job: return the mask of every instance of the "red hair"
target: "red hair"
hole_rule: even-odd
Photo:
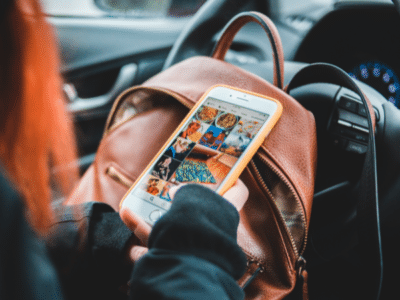
[[[57,47],[51,27],[46,21],[39,5],[36,0],[15,0],[2,19],[0,29],[0,135],[0,158],[12,180],[24,197],[30,222],[39,233],[45,233],[48,226],[52,220],[50,181],[54,181],[51,175],[51,169],[56,166],[70,166],[66,168],[62,168],[55,180],[62,192],[68,193],[78,178],[77,167],[72,163],[76,158],[76,148],[71,119],[67,113],[62,93],[62,82],[59,70],[60,66]]]

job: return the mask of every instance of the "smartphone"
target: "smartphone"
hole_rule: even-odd
[[[127,206],[152,226],[172,205],[169,190],[172,186],[184,183],[195,183],[204,185],[215,191],[221,195],[232,186],[278,120],[282,112],[282,106],[277,100],[261,95],[228,86],[220,85],[213,87],[199,100],[156,156],[122,199],[121,206]]]

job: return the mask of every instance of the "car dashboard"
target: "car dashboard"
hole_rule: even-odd
[[[332,11],[323,17],[307,34],[297,49],[293,60],[306,63],[323,62],[334,64],[347,72],[354,78],[364,82],[378,91],[390,102],[400,108],[400,61],[398,57],[400,50],[400,32],[396,29],[400,27],[400,16],[391,4],[380,3],[360,4],[339,2]]]
[[[400,28],[400,16],[391,3],[383,2],[346,2],[337,2],[334,7],[316,8],[305,13],[273,18],[281,37],[286,61],[305,63],[323,62],[332,64],[341,68],[354,78],[372,87],[385,97],[391,103],[400,109],[400,61],[398,57],[400,50],[400,32],[395,29]],[[263,34],[256,24],[248,24],[238,35],[227,58],[232,63],[240,64],[240,61],[255,61],[272,60],[272,54],[266,45],[266,41],[259,38]]]

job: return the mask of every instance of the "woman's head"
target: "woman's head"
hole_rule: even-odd
[[[60,168],[56,180],[62,191],[68,192],[77,179],[77,169],[72,163],[76,157],[76,150],[72,124],[66,111],[61,89],[62,81],[59,72],[60,67],[57,48],[52,29],[47,23],[36,0],[14,0],[3,15],[0,29],[0,159],[3,165],[25,199],[31,223],[39,232],[44,232],[52,217],[50,206],[51,193],[50,184],[52,167],[70,164],[68,168]]]
[[[164,167],[168,167],[172,161],[172,158],[171,157],[167,157],[163,162],[162,164]]]
[[[214,134],[213,131],[209,131],[205,133],[205,137],[208,139],[212,137],[213,137]]]
[[[217,136],[217,140],[219,140],[223,141],[226,135],[226,133],[224,132],[223,132],[219,133],[219,135]]]
[[[159,179],[153,178],[149,180],[149,186],[157,186],[159,182]]]
[[[201,126],[198,122],[194,121],[193,122],[189,124],[188,128],[194,131],[197,131],[200,127]]]
[[[189,147],[189,143],[186,141],[185,141],[178,139],[178,141],[176,142],[174,146],[175,150],[177,153],[181,153],[187,151],[187,150]]]

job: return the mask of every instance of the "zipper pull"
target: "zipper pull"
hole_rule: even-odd
[[[301,256],[300,256],[297,262],[297,267],[298,271],[297,276],[297,280],[296,287],[297,287],[302,290],[301,291],[302,297],[303,300],[307,300],[309,299],[308,288],[308,274],[306,268],[306,260]]]
[[[249,260],[248,262],[247,260],[247,271],[239,281],[239,285],[242,289],[243,290],[248,286],[249,286],[252,281],[257,277],[257,275],[264,272],[264,267],[259,263],[253,260]]]

